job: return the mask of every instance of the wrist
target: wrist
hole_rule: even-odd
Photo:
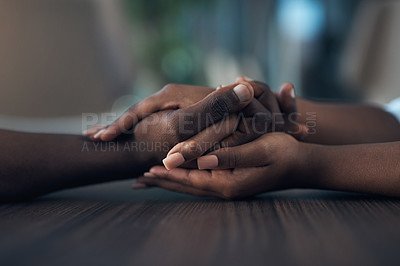
[[[133,140],[127,141],[114,141],[99,143],[89,142],[95,149],[90,150],[90,152],[84,155],[85,161],[86,161],[85,166],[91,165],[94,170],[102,173],[103,178],[110,180],[116,180],[136,177],[149,169],[149,168],[157,163],[157,161],[152,150],[148,148],[148,145],[141,145],[140,143]]]
[[[318,181],[321,172],[323,172],[324,165],[323,161],[325,157],[324,154],[324,146],[315,144],[310,144],[303,142],[299,142],[298,149],[298,153],[295,160],[295,165],[294,170],[292,174],[296,179],[295,184],[295,188],[318,188]]]

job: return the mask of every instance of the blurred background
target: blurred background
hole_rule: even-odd
[[[126,108],[160,89],[167,83],[183,83],[215,87],[220,84],[231,84],[236,76],[243,75],[268,83],[275,91],[285,80],[294,83],[299,96],[322,101],[364,101],[383,104],[400,95],[397,85],[400,78],[400,1],[378,0],[233,0],[90,0],[0,0],[0,127],[20,130],[75,133],[80,133],[82,129],[82,113],[112,112],[118,114]]]

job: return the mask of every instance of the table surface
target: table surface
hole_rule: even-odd
[[[0,265],[230,265],[400,265],[400,200],[340,192],[311,190],[291,190],[264,194],[250,199],[237,201],[226,201],[213,198],[202,198],[154,189],[135,191],[130,190],[131,180],[62,191],[28,202],[0,205]]]

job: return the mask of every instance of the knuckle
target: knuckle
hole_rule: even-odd
[[[166,84],[162,89],[162,91],[168,94],[169,93],[174,93],[176,90],[178,86],[176,85],[178,84],[170,83],[168,84]]]
[[[184,174],[181,176],[179,176],[172,171],[167,171],[165,174],[165,178],[170,181],[173,182],[179,183],[183,185],[192,186],[192,181],[189,170],[186,170],[185,174]]]
[[[258,81],[254,82],[255,84],[255,86],[257,86],[263,91],[268,93],[272,91],[271,90],[269,86],[270,85],[268,85],[265,83]]]
[[[193,113],[186,111],[183,110],[185,109],[179,109],[175,111],[174,111],[169,114],[167,118],[168,122],[168,126],[170,130],[174,131],[180,142],[184,141],[188,139],[197,133],[197,132],[194,127],[195,123],[194,121],[194,117]]]
[[[267,99],[271,99],[275,98],[274,93],[273,93],[268,85],[260,82],[254,82],[256,83],[252,84],[255,91],[258,91],[256,97],[257,99],[261,99],[265,101],[267,101]]]
[[[242,157],[240,152],[236,151],[237,152],[233,152],[229,153],[229,157],[228,166],[230,168],[234,168],[236,167],[238,162],[240,162]]]
[[[131,129],[131,125],[130,121],[134,120],[133,119],[132,115],[130,113],[126,113],[125,115],[121,117],[110,125],[109,128],[115,133],[118,128],[121,132],[127,132]]]
[[[214,98],[209,102],[209,106],[208,106],[211,118],[213,122],[217,121],[221,119],[225,116],[228,115],[230,110],[232,106],[232,100],[227,97],[223,95],[221,95]]]
[[[201,144],[194,140],[188,140],[190,141],[186,141],[182,146],[181,153],[184,154],[186,160],[187,159],[192,159],[204,153],[203,148]]]
[[[252,86],[257,88],[264,93],[270,93],[271,91],[270,86],[262,82],[258,81],[252,81],[254,82],[250,82],[250,83]]]
[[[165,140],[167,140],[170,146],[171,147],[180,142],[181,140],[179,132],[179,128],[178,123],[175,117],[170,115],[166,114],[166,116],[161,117],[157,124],[152,125],[153,129],[158,131],[160,135],[162,135]],[[156,127],[158,128],[153,128]]]
[[[269,154],[274,154],[275,150],[274,152],[274,146],[267,142],[264,142],[266,143],[262,143],[259,147],[258,145],[259,149],[260,155],[261,154],[266,157]]]
[[[205,182],[194,181],[196,180],[196,174],[195,172],[191,170],[187,170],[186,173],[187,173],[186,176],[188,180],[189,183],[187,184],[197,189],[202,190],[207,190],[209,189],[209,185]]]
[[[185,175],[184,175],[182,179],[182,183],[185,185],[191,186],[192,184],[191,179],[189,174]]]
[[[163,178],[164,178],[171,181],[174,180],[172,175],[171,175],[170,171],[169,171],[165,173]]]

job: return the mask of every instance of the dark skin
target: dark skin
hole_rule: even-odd
[[[120,134],[133,126],[142,119],[155,112],[162,110],[172,110],[168,119],[171,128],[177,129],[176,135],[179,136],[178,144],[171,149],[167,157],[173,153],[180,156],[179,162],[173,162],[163,161],[164,165],[170,169],[181,165],[185,167],[195,167],[194,160],[211,149],[240,145],[251,141],[268,132],[287,132],[300,140],[306,133],[306,126],[296,122],[296,107],[293,84],[287,83],[283,84],[279,94],[272,93],[268,85],[255,81],[248,81],[239,77],[236,83],[224,87],[220,86],[216,90],[211,88],[174,84],[167,85],[160,91],[128,109],[123,115],[107,127],[95,126],[83,134],[94,141],[109,141],[117,138]],[[237,85],[246,85],[250,91],[251,97],[243,103],[239,101],[234,89]]]
[[[139,181],[150,186],[155,185],[174,190],[203,196],[210,195],[229,199],[247,196],[271,190],[298,187],[333,189],[374,193],[393,196],[400,196],[399,175],[400,142],[375,144],[336,146],[331,147],[302,143],[284,133],[267,134],[257,141],[263,141],[263,146],[257,145],[253,147],[265,147],[264,151],[268,153],[264,167],[255,167],[239,168],[243,165],[237,165],[238,170],[216,170],[210,171],[175,169],[168,171],[159,166],[152,169],[151,173],[156,174],[156,178],[141,178]],[[147,152],[132,150],[125,151],[121,150],[129,140],[122,140],[115,142],[120,148],[119,152],[114,150],[106,152],[95,151],[95,146],[89,141],[88,150],[82,151],[87,140],[81,136],[22,133],[2,130],[0,136],[0,149],[10,152],[0,154],[2,183],[0,193],[2,202],[25,200],[57,190],[96,183],[130,178],[139,175],[158,162],[169,150]],[[168,135],[153,136],[136,134],[136,138],[133,143],[145,142],[152,143],[149,138],[168,142]],[[146,119],[138,124],[138,129],[146,124]],[[232,150],[220,150],[228,153],[232,155]],[[249,152],[254,154],[254,150],[249,145]],[[195,183],[196,179],[203,183]],[[250,162],[238,161],[245,164]],[[258,159],[261,153],[257,153]]]
[[[62,189],[103,182],[137,177],[154,165],[160,163],[170,149],[180,141],[196,135],[201,128],[197,128],[197,123],[193,124],[191,133],[180,134],[177,118],[182,109],[171,108],[172,110],[161,111],[145,117],[134,127],[134,134],[129,133],[121,135],[118,139],[107,142],[93,142],[84,137],[71,135],[39,134],[0,130],[0,150],[7,151],[0,154],[1,175],[0,198],[1,202],[24,200]],[[201,113],[209,107],[209,112],[213,112],[214,97],[196,104],[195,103],[216,90],[210,88],[200,87],[192,87],[197,93],[194,98],[187,99],[187,112],[191,114]],[[233,109],[228,110],[232,112],[233,118],[237,119],[235,112],[248,106],[250,111],[270,112],[258,102],[253,102],[252,96],[245,102],[239,102],[231,92],[235,85],[219,90],[218,94],[229,100]],[[230,136],[233,131],[227,131],[225,136]],[[256,95],[261,95],[262,91],[256,91]]]
[[[292,188],[313,188],[361,192],[400,197],[400,191],[400,124],[392,115],[379,108],[367,105],[341,104],[323,104],[297,99],[298,114],[297,122],[307,125],[309,133],[302,138],[303,142],[298,141],[286,134],[278,133],[266,134],[249,143],[235,147],[222,148],[199,158],[198,161],[206,159],[214,163],[209,164],[208,170],[193,170],[176,168],[169,171],[162,166],[156,166],[139,178],[137,188],[145,186],[157,186],[176,191],[202,196],[213,196],[229,199],[241,198],[272,190]],[[326,144],[319,145],[311,143]]]
[[[177,143],[180,138],[174,131],[170,131],[170,116],[173,111],[161,111],[146,118],[136,125],[134,134],[125,134],[116,140],[108,142],[92,142],[87,137],[73,135],[27,133],[4,130],[0,130],[0,149],[5,152],[0,153],[0,175],[1,179],[0,194],[0,202],[26,200],[44,194],[63,189],[97,183],[137,177],[154,165],[160,163],[170,149]]]
[[[380,108],[374,106],[363,104],[331,104],[314,102],[302,99],[296,99],[298,111],[297,122],[310,125],[316,125],[316,127],[309,128],[309,134],[302,139],[304,142],[332,145],[360,144],[367,143],[372,143],[396,141],[400,141],[400,128],[399,123],[396,118],[391,115]],[[316,119],[314,120],[312,113],[314,113]]]
[[[399,197],[399,166],[398,162],[400,147],[399,142],[376,144],[340,146],[324,146],[299,142],[287,134],[282,133],[264,134],[256,140],[236,147],[228,147],[213,152],[208,155],[217,155],[221,163],[210,171],[175,169],[169,171],[159,166],[152,168],[148,174],[138,179],[140,185],[158,186],[173,190],[197,195],[214,196],[230,199],[252,195],[271,190],[300,187],[331,189],[366,192]],[[164,133],[171,128],[171,117],[176,111],[169,110],[146,117],[135,127],[135,140],[130,134],[110,143],[114,143],[114,148],[105,152],[95,148],[95,144],[77,136],[36,134],[7,131],[0,131],[0,148],[5,152],[0,155],[2,185],[0,189],[1,202],[23,200],[61,189],[101,182],[134,177],[160,161],[172,146],[183,139],[173,129],[170,135]],[[399,124],[392,116],[378,109],[365,106],[338,106],[325,109],[323,104],[317,108],[312,104],[299,104],[299,113],[317,111],[317,117],[322,118],[317,133],[309,136],[305,140],[319,142],[334,140],[342,143],[355,142],[394,141],[399,134]],[[123,149],[126,143],[131,145],[165,143],[165,149]],[[351,125],[371,129],[367,132],[352,129]],[[367,111],[371,119],[368,123],[361,119]],[[341,123],[350,127],[344,129],[335,129]],[[359,135],[348,134],[359,131]],[[160,122],[155,125],[154,118]],[[347,109],[352,112],[340,112]],[[115,150],[117,145],[121,149]],[[225,168],[239,168],[231,170]],[[231,158],[236,158],[232,163]]]
[[[157,162],[157,157],[153,153],[144,151],[138,152],[134,150],[128,151],[121,151],[128,140],[113,141],[114,147],[119,147],[119,151],[110,150],[106,152],[97,150],[92,142],[81,136],[71,135],[37,134],[0,130],[0,149],[5,152],[0,153],[0,162],[1,166],[0,173],[1,178],[0,197],[1,202],[25,200],[57,190],[108,181],[131,178],[142,173]],[[129,140],[136,144],[141,137],[137,136],[136,140]]]
[[[0,149],[5,152],[0,153],[0,174],[1,178],[0,195],[0,202],[26,200],[44,194],[63,189],[97,183],[137,177],[154,165],[161,162],[171,147],[176,144],[179,139],[174,133],[166,130],[170,127],[169,116],[172,111],[162,111],[148,117],[136,125],[134,134],[125,134],[116,140],[102,143],[90,141],[87,137],[72,135],[27,133],[4,130],[0,130]]]
[[[400,142],[335,146],[318,145],[300,142],[287,134],[281,133],[268,133],[252,142],[240,146],[220,149],[205,156],[218,156],[218,166],[204,170],[197,170],[177,168],[169,170],[162,166],[151,167],[150,171],[136,181],[147,186],[157,186],[174,191],[203,196],[213,196],[228,199],[234,199],[246,197],[269,191],[293,188],[308,188],[338,190],[377,194],[387,196],[400,197]]]

